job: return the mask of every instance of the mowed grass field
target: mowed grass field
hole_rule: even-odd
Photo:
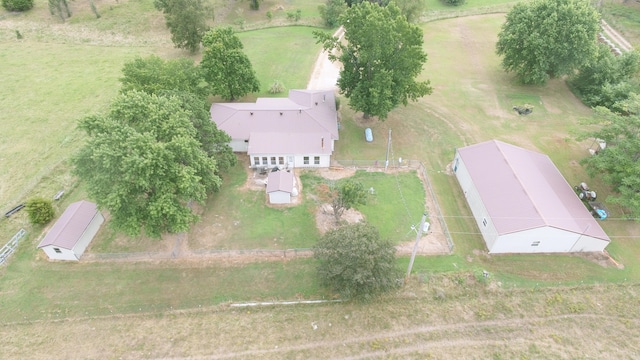
[[[393,158],[422,159],[428,167],[456,245],[452,256],[419,257],[414,266],[416,274],[402,291],[370,304],[348,303],[250,308],[233,308],[228,303],[259,300],[332,299],[317,284],[311,259],[277,262],[246,263],[198,261],[154,261],[130,263],[117,262],[68,264],[47,262],[35,248],[37,235],[31,235],[7,268],[0,269],[0,351],[9,358],[268,358],[497,358],[636,358],[640,352],[638,345],[640,306],[637,224],[610,220],[602,223],[613,238],[611,254],[625,265],[625,269],[605,268],[577,256],[488,256],[453,178],[445,173],[455,147],[495,138],[549,154],[570,182],[582,180],[585,172],[574,162],[586,155],[586,145],[573,142],[571,134],[580,118],[591,115],[590,110],[582,106],[560,80],[539,88],[516,86],[511,77],[500,70],[493,48],[503,14],[434,21],[423,26],[429,61],[422,75],[434,85],[434,94],[393,112],[385,122],[365,122],[343,104],[343,127],[336,157],[380,159],[386,148],[385,135],[393,129]],[[522,119],[511,112],[512,101],[534,102],[534,114]],[[362,131],[367,125],[373,128],[377,139],[372,145],[362,142]],[[486,268],[491,274],[487,280],[480,275]],[[172,50],[160,49],[160,53],[176,55]],[[398,262],[406,267],[407,258]]]

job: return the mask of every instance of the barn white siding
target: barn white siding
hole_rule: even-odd
[[[483,202],[479,193],[474,184],[462,159],[461,159],[457,153],[454,160],[453,169],[465,197],[475,219],[478,227],[487,245],[487,248],[491,249],[499,236],[492,219]]]

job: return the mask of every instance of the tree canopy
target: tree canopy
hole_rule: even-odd
[[[577,73],[570,78],[569,83],[584,103],[592,107],[601,106],[612,108],[615,103],[627,99],[630,93],[635,92],[640,92],[640,87],[636,81],[635,76],[640,68],[640,54],[636,51],[626,52],[619,56],[615,56],[607,45],[601,43],[596,54],[588,63],[581,67]]]
[[[633,218],[640,218],[640,94],[631,94],[628,99],[615,104],[612,110],[602,107],[595,108],[595,116],[591,122],[598,125],[598,129],[584,132],[579,139],[594,138],[601,139],[606,142],[606,148],[600,151],[596,155],[583,159],[582,163],[586,165],[587,172],[592,176],[601,175],[604,181],[611,185],[618,194],[610,196],[607,200],[627,207],[630,211]]]
[[[203,112],[194,111],[195,97],[187,94],[182,97],[174,95],[153,95],[137,91],[131,91],[120,95],[113,101],[107,114],[89,116],[81,120],[79,125],[89,136],[88,141],[74,158],[75,172],[86,184],[88,193],[100,207],[108,210],[112,217],[111,223],[118,229],[130,235],[139,235],[143,229],[147,235],[158,237],[163,232],[185,232],[197,218],[188,205],[192,201],[203,202],[209,192],[219,189],[221,182],[216,161],[210,150],[204,147],[201,137],[210,131],[196,128],[212,121],[201,119]],[[190,104],[184,101],[190,96],[194,102]]]
[[[203,35],[208,29],[206,22],[206,12],[202,0],[154,0],[154,5],[157,10],[163,11],[165,17],[166,25],[170,32],[175,47],[188,50],[192,53],[198,52]]]
[[[345,29],[346,44],[329,34],[317,31],[314,34],[318,42],[323,44],[324,50],[339,50],[337,55],[330,51],[329,59],[333,61],[340,61],[343,65],[338,82],[339,89],[349,100],[349,104],[354,110],[363,112],[365,117],[374,116],[385,119],[390,111],[401,104],[407,105],[409,100],[415,100],[432,92],[429,81],[417,81],[427,57],[422,48],[423,42],[423,33],[419,27],[409,23],[398,7],[393,2],[384,7],[367,2],[351,6],[340,18],[340,23]]]
[[[208,85],[204,79],[202,71],[192,60],[184,58],[166,61],[155,55],[144,58],[138,57],[123,66],[123,75],[120,80],[122,85],[121,90],[121,94],[133,90],[137,90],[145,92],[149,94],[156,94],[164,90],[174,90],[192,93],[204,99],[209,93]]]
[[[534,1],[517,3],[509,12],[498,36],[497,49],[497,54],[503,56],[502,65],[506,71],[515,73],[518,79],[524,84],[543,84],[550,78],[568,75],[592,59],[596,52],[596,37],[599,30],[599,15],[587,0],[532,0]]]
[[[334,214],[335,222],[339,223],[342,216],[345,210],[348,210],[354,206],[361,204],[366,204],[367,198],[367,192],[362,184],[353,180],[348,179],[338,183],[320,185],[322,186],[321,192],[324,193],[324,197],[331,203]]]
[[[381,239],[378,230],[373,226],[366,223],[350,224],[328,232],[322,236],[314,248],[314,256],[318,261],[318,275],[322,284],[336,291],[345,299],[370,299],[379,294],[396,288],[400,285],[399,281],[402,277],[400,270],[396,267],[395,248],[390,241]]]
[[[231,27],[220,28],[212,29],[205,34],[202,41],[204,46],[204,52],[202,61],[200,65],[204,72],[205,79],[211,86],[212,95],[218,95],[227,100],[232,101],[245,95],[251,92],[256,92],[260,90],[260,84],[252,67],[250,60],[243,51],[243,44],[235,34]]]

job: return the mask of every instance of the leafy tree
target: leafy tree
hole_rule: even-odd
[[[349,100],[350,105],[354,110],[363,112],[365,117],[374,116],[385,119],[388,113],[400,104],[407,105],[409,100],[415,100],[432,92],[429,81],[416,81],[427,58],[422,48],[423,42],[422,30],[417,26],[409,23],[394,2],[385,7],[364,2],[348,9],[340,18],[340,22],[345,29],[346,44],[328,34],[316,31],[314,34],[318,42],[323,44],[325,50],[339,50],[339,56],[330,51],[329,59],[333,61],[339,60],[343,65],[338,82],[339,89]]]
[[[422,14],[426,9],[426,0],[394,0],[395,4],[399,7],[401,12],[406,18],[408,22],[414,23],[418,22]],[[465,0],[457,0],[463,2]]]
[[[331,28],[335,27],[339,25],[339,17],[346,11],[348,7],[344,0],[327,0],[325,4],[318,5],[318,9],[320,16],[323,20],[326,26]]]
[[[446,4],[450,5],[457,6],[461,5],[465,3],[465,0],[443,0]]]
[[[54,217],[55,213],[51,200],[46,199],[39,197],[33,198],[27,201],[26,208],[30,222],[33,224],[45,224],[49,222]]]
[[[32,0],[2,0],[2,7],[6,9],[8,11],[14,11],[19,12],[26,11],[32,9],[34,5],[34,1]]]
[[[112,104],[107,114],[90,116],[81,120],[79,127],[87,132],[89,139],[74,158],[75,174],[87,184],[87,191],[100,207],[106,209],[111,213],[113,226],[129,235],[138,235],[142,230],[150,236],[159,237],[162,232],[185,232],[197,218],[188,205],[192,201],[203,202],[209,192],[218,190],[222,180],[217,174],[217,162],[204,148],[193,120],[199,115],[179,97],[170,95],[152,95],[136,90],[119,95]]]
[[[503,56],[502,63],[503,68],[509,72],[514,72],[521,82],[527,84],[543,84],[550,78],[572,74],[574,70],[582,66],[592,59],[596,52],[596,36],[599,30],[599,15],[587,0],[532,0],[534,1],[517,3],[509,12],[498,36],[497,49],[497,54]]]
[[[619,195],[610,197],[606,200],[619,204],[628,208],[633,218],[640,218],[640,94],[631,94],[628,99],[615,104],[612,110],[602,107],[595,108],[595,116],[590,122],[599,125],[597,130],[584,132],[578,139],[582,140],[589,138],[598,138],[606,141],[606,148],[602,150],[596,155],[583,159],[582,164],[586,165],[587,172],[592,176],[601,175],[604,181],[612,186]]]
[[[249,59],[243,51],[243,46],[240,40],[235,34],[231,27],[226,27],[209,30],[203,37],[203,44],[205,48],[202,61],[200,65],[204,72],[205,78],[211,86],[213,95],[219,95],[226,100],[232,101],[249,93],[259,91],[260,85]]]
[[[344,299],[370,299],[377,295],[394,289],[399,286],[401,277],[400,271],[396,267],[395,248],[390,241],[381,239],[378,231],[374,226],[364,223],[360,223],[341,227],[328,232],[320,238],[314,249],[314,256],[318,261],[317,271],[322,284],[329,287],[340,294]]]
[[[49,11],[52,16],[59,16],[63,22],[72,15],[66,0],[48,0]]]
[[[602,106],[610,108],[617,102],[627,99],[629,94],[638,88],[633,79],[640,67],[640,54],[635,51],[625,53],[620,56],[613,55],[608,46],[601,44],[598,48],[596,56],[583,66],[579,70],[568,82],[581,98],[585,104],[593,107],[598,106]]]
[[[171,33],[171,37],[175,47],[188,50],[192,53],[198,52],[203,35],[208,29],[206,22],[206,12],[202,0],[154,0],[154,5],[157,10],[163,11],[167,27]]]
[[[204,99],[208,95],[210,91],[206,82],[201,68],[195,65],[192,60],[183,58],[174,60],[164,60],[154,55],[144,58],[138,57],[131,61],[126,63],[123,68],[123,76],[120,80],[122,84],[121,94],[133,90],[137,90],[145,92],[149,94],[156,94],[160,91],[165,90],[172,90],[190,92]]]
[[[250,9],[253,10],[259,10],[260,6],[260,2],[262,2],[262,0],[250,0]]]

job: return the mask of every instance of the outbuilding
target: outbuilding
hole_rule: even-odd
[[[78,261],[104,221],[104,218],[97,208],[96,204],[84,200],[70,204],[53,226],[38,246],[46,253],[51,260],[65,260]]]
[[[558,253],[581,252],[602,252],[610,242],[609,238],[578,197],[548,156],[543,154],[498,141],[493,140],[457,149],[452,166],[454,172],[486,244],[489,253]]]
[[[269,197],[269,202],[272,204],[290,204],[292,195],[295,195],[294,190],[294,177],[292,173],[288,171],[276,171],[274,172],[270,172],[267,179],[267,184],[266,191]]]

